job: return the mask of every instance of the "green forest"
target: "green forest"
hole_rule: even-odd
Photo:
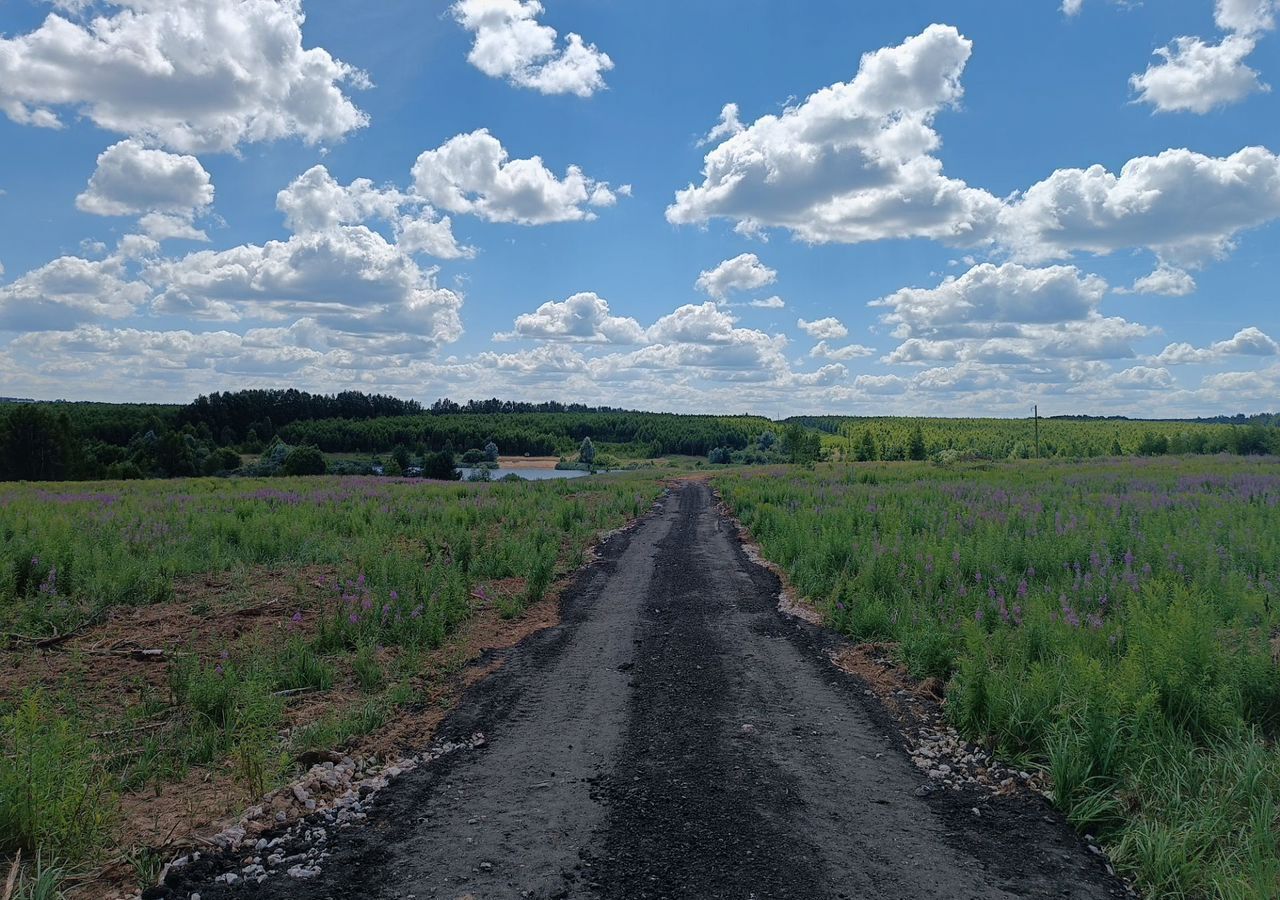
[[[932,460],[939,462],[985,459],[1280,453],[1280,428],[1275,414],[1189,421],[1070,418],[1039,419],[851,417],[831,416],[795,417],[780,421],[750,415],[720,416],[644,412],[549,402],[534,404],[492,399],[457,403],[444,398],[427,407],[415,401],[351,392],[320,396],[294,390],[258,390],[205,395],[186,405],[15,402],[0,404],[0,480],[89,480],[236,474],[315,474],[343,469],[352,455],[392,455],[400,471],[418,463],[448,472],[450,460],[493,443],[503,455],[575,457],[585,438],[609,461],[632,461],[674,456],[703,458],[708,464],[746,464],[778,462]]]

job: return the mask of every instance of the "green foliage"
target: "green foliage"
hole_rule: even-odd
[[[1210,421],[1152,421],[1116,419],[1040,418],[1040,457],[1072,459],[1142,455],[1138,447],[1147,439],[1146,450],[1175,454],[1280,454],[1280,415],[1263,415],[1248,419],[1241,417]],[[1034,455],[1034,424],[1031,419],[989,419],[817,416],[786,419],[785,425],[800,425],[823,434],[824,447],[838,453],[841,458],[860,461],[909,459],[917,428],[923,440],[926,454],[918,458],[936,458],[942,451],[953,450],[968,458],[994,460],[1029,458]]]
[[[594,445],[590,437],[585,435],[579,447],[579,460],[583,463],[590,465],[594,463],[596,453]]]
[[[785,429],[781,443],[782,452],[794,463],[811,463],[817,461],[821,452],[821,436],[816,432],[808,430],[798,424],[792,424]]]
[[[64,900],[65,895],[62,890],[63,884],[69,880],[69,875],[57,858],[48,858],[42,853],[38,852],[33,863],[25,865],[18,875],[13,900]]]
[[[326,462],[319,450],[313,447],[302,446],[291,449],[283,460],[282,471],[285,476],[325,475],[327,469]]]
[[[236,451],[228,447],[222,447],[209,454],[202,465],[203,475],[215,475],[234,471],[240,468],[242,464],[242,459]]]
[[[1154,456],[1163,455],[1169,452],[1169,441],[1167,436],[1153,431],[1146,431],[1142,436],[1136,448],[1136,453],[1141,456]]]
[[[442,451],[435,453],[429,453],[423,458],[422,477],[427,479],[447,481],[459,480],[461,476],[454,464],[453,454],[448,451]]]
[[[10,855],[21,849],[29,859],[38,853],[79,856],[89,854],[103,842],[114,805],[104,774],[94,758],[95,744],[51,708],[44,696],[37,692],[28,694],[3,721],[0,730],[0,854]]]
[[[927,452],[921,427],[918,423],[912,431],[908,444],[907,451],[907,458],[916,461],[924,460],[927,456]]]
[[[1118,863],[1152,896],[1205,897],[1275,896],[1280,866],[1276,799],[1280,794],[1280,674],[1269,642],[1280,626],[1280,476],[1273,462],[1243,457],[1127,459],[1076,463],[1028,461],[996,465],[955,459],[948,465],[895,464],[722,474],[715,479],[728,503],[803,594],[820,600],[832,624],[858,640],[896,640],[900,657],[914,675],[948,678],[947,713],[958,729],[1023,767],[1039,766],[1052,777],[1054,801],[1075,825],[1103,838]]]
[[[0,421],[0,480],[61,480],[75,475],[78,459],[78,447],[69,418],[65,412],[57,413],[39,404],[16,404]]]
[[[366,693],[376,693],[385,685],[385,673],[381,662],[378,657],[377,647],[369,643],[363,643],[358,647],[352,662],[352,667],[359,687]]]

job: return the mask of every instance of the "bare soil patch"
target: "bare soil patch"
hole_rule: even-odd
[[[555,469],[560,457],[553,456],[543,457],[510,456],[499,456],[499,465],[506,469]]]
[[[320,586],[337,575],[334,569],[317,566],[290,570],[261,569],[180,579],[175,585],[175,600],[150,606],[111,608],[104,621],[48,648],[17,646],[0,656],[0,700],[12,701],[33,688],[41,688],[57,707],[88,722],[94,736],[111,742],[114,752],[130,752],[131,737],[140,745],[150,732],[171,726],[164,712],[139,725],[119,726],[131,706],[168,702],[170,664],[185,654],[214,658],[227,646],[258,642],[269,645],[311,631],[324,594]],[[425,656],[416,684],[420,700],[394,714],[382,727],[333,750],[362,761],[387,760],[429,745],[438,724],[465,690],[500,667],[491,652],[512,647],[531,634],[559,623],[558,596],[563,583],[556,583],[545,598],[511,619],[501,614],[502,600],[523,595],[525,580],[514,578],[487,582],[472,597],[472,615],[441,647]],[[127,854],[141,847],[170,858],[185,848],[212,847],[211,839],[255,801],[236,777],[229,760],[212,766],[193,768],[182,779],[151,784],[121,796],[112,857],[104,867],[73,887],[72,898],[128,897],[136,894],[136,874]],[[333,689],[291,697],[285,715],[287,732],[367,701],[349,672],[340,671]],[[395,661],[395,649],[381,650],[385,665]],[[291,620],[298,611],[304,612],[302,624]]]

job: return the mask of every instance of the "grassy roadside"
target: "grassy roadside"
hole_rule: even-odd
[[[161,860],[148,850],[204,818],[243,807],[290,776],[309,752],[339,748],[376,731],[429,700],[473,621],[510,622],[544,598],[558,576],[580,566],[596,534],[618,527],[647,509],[661,489],[652,477],[613,477],[477,486],[357,479],[17,485],[0,488],[0,619],[6,646],[0,680],[0,854],[81,870],[114,860],[146,878]],[[174,809],[201,801],[202,809]]]
[[[1154,897],[1273,897],[1280,893],[1280,756],[1273,741],[1280,722],[1280,673],[1272,639],[1280,629],[1280,467],[1272,460],[1182,458],[1139,462],[1029,463],[953,468],[921,464],[879,464],[725,474],[715,480],[726,501],[800,592],[818,604],[830,624],[861,641],[892,641],[903,664],[918,677],[936,676],[947,682],[947,711],[956,727],[1024,767],[1038,766],[1052,776],[1055,802],[1076,826],[1103,839],[1114,862]]]

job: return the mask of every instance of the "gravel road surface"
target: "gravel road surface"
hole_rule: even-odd
[[[452,754],[402,777],[378,795],[365,824],[331,832],[320,875],[302,880],[279,873],[262,883],[196,883],[216,870],[194,866],[172,897],[231,898],[522,898],[1096,898],[1125,896],[1123,888],[1068,827],[1036,797],[994,798],[964,789],[916,793],[927,780],[907,757],[892,724],[858,681],[831,666],[826,653],[838,640],[823,630],[777,612],[777,577],[750,561],[706,485],[694,482],[679,486],[638,526],[611,538],[564,594],[562,622],[506,653],[501,670],[472,689],[441,727],[440,738],[462,740],[479,731],[488,739],[482,748]]]

